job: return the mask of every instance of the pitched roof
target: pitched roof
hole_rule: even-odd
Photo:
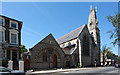
[[[51,33],[48,35],[43,39],[34,46],[30,49],[32,49],[37,46],[41,43],[44,43],[54,45],[58,45],[59,47],[59,45],[55,39],[54,38],[52,34]],[[50,43],[51,40],[53,44]]]
[[[84,25],[78,28],[67,34],[63,36],[58,39],[57,40],[58,44],[60,44],[66,42],[75,38],[78,37],[81,32],[86,25],[85,23]]]

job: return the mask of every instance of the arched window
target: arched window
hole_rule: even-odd
[[[92,25],[92,23],[89,24]]]
[[[77,54],[75,54],[74,57],[74,62],[77,63]]]
[[[83,39],[83,55],[88,56],[89,56],[90,51],[90,47],[88,46],[90,46],[89,42],[89,38],[86,36],[84,36]]]
[[[45,53],[43,56],[43,62],[47,62],[47,55]]]
[[[91,35],[93,35],[93,32],[91,32]]]
[[[90,22],[90,27],[92,24],[92,22]]]

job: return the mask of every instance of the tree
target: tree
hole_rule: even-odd
[[[107,45],[104,45],[102,48],[103,52],[105,55],[106,56],[111,49],[111,47],[107,47]]]
[[[109,50],[110,52],[111,47],[107,47],[107,45],[105,45],[102,47],[103,59],[103,67],[105,64],[106,59],[105,61],[106,56],[107,57]]]
[[[116,14],[112,16],[107,16],[108,21],[111,22],[114,28],[114,29],[107,32],[108,33],[112,34],[110,35],[110,39],[114,38],[116,39],[112,42],[114,46],[115,46],[118,41],[118,46],[120,43],[120,13],[118,14],[114,13]],[[119,47],[120,47],[120,46],[119,45]]]
[[[27,48],[26,50],[25,45],[21,45],[21,49],[20,52],[23,52],[21,53],[26,52],[27,52]]]
[[[114,53],[112,51],[108,51],[107,56],[108,59],[112,59],[114,57]]]
[[[120,57],[119,55],[118,60],[120,63]]]

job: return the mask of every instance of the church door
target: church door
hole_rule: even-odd
[[[54,54],[53,59],[53,67],[56,68],[57,68],[57,56],[58,55]]]

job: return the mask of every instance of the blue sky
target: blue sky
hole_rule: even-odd
[[[113,40],[114,39],[109,39],[109,35],[111,35],[106,32],[113,29],[113,28],[111,23],[107,21],[106,16],[110,16],[114,15],[115,12],[118,12],[118,3],[116,2],[17,2],[3,2],[2,5],[2,14],[11,18],[17,19],[18,20],[23,21],[22,34],[22,44],[26,45],[27,49],[31,48],[45,37],[50,33],[52,33],[55,38],[56,39],[57,39],[68,33],[81,26],[88,23],[88,19],[90,11],[90,6],[91,4],[94,9],[96,5],[97,7],[97,18],[99,22],[98,27],[99,25],[100,30],[101,42],[101,46],[106,45],[112,47],[112,44],[110,44]],[[118,52],[117,46],[115,47],[113,47],[112,50],[116,55]]]

